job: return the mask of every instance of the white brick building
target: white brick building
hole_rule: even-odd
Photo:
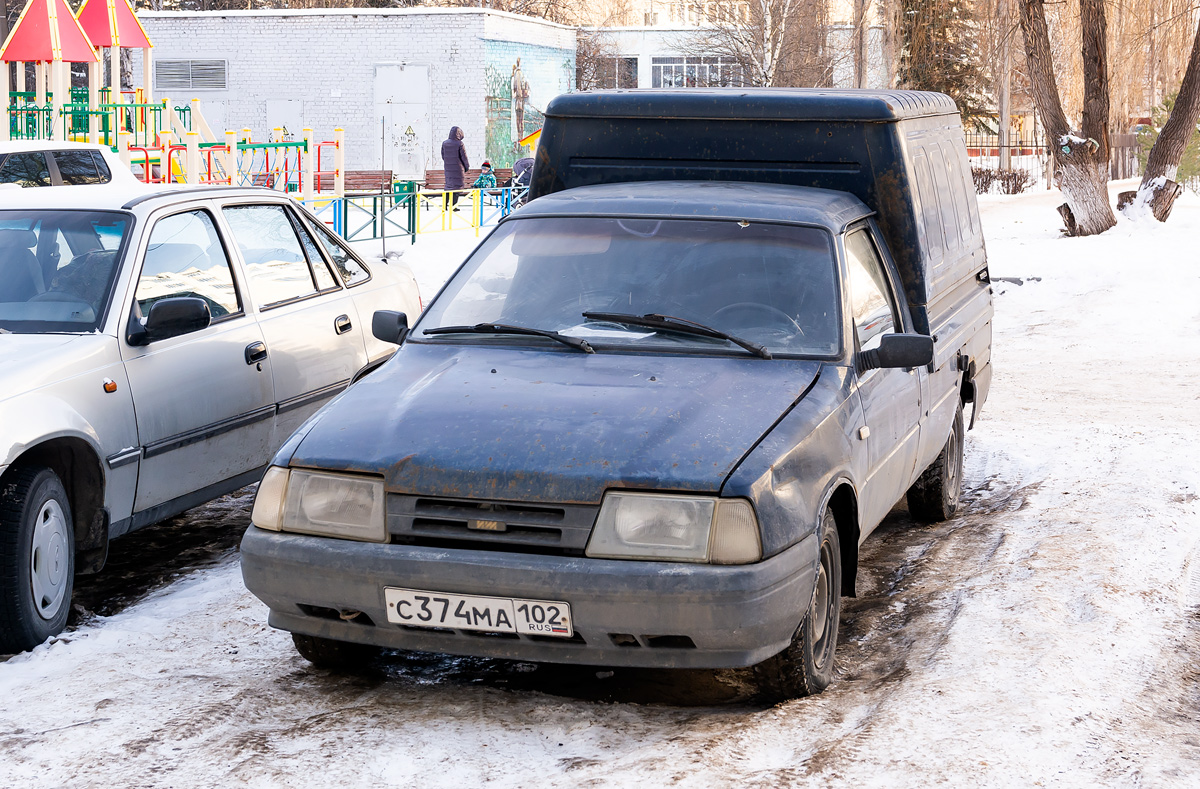
[[[515,149],[514,140],[541,126],[541,112],[553,96],[574,89],[576,41],[574,29],[534,18],[477,8],[417,8],[409,9],[338,9],[210,12],[139,12],[153,45],[155,96],[172,98],[173,103],[200,97],[202,109],[214,132],[251,128],[255,140],[265,140],[273,127],[283,126],[299,140],[302,127],[314,128],[318,140],[331,139],[335,126],[347,130],[347,169],[392,169],[398,178],[423,176],[425,168],[441,169],[440,146],[452,125],[462,126],[472,166],[489,157],[498,167],[508,165],[523,152]],[[131,73],[142,74],[138,52]]]

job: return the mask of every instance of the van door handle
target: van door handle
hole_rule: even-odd
[[[253,365],[266,359],[268,355],[268,351],[264,342],[259,341],[246,345],[244,356],[247,365]]]
[[[343,314],[334,319],[335,332],[339,335],[344,334],[352,330],[352,323],[347,315]]]

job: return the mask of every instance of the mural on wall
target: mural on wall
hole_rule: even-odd
[[[573,89],[574,51],[520,44],[512,42],[486,41],[485,45],[487,58],[485,72],[487,86],[486,157],[496,167],[511,167],[515,160],[532,153],[526,148],[519,148],[517,141],[542,127],[544,116],[542,111],[553,97]]]

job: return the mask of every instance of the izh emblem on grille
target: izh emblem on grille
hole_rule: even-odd
[[[468,523],[468,528],[474,530],[480,530],[498,532],[502,532],[506,531],[506,524],[500,521],[488,520],[470,520]]]

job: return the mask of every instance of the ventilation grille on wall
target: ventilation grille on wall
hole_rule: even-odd
[[[155,72],[155,89],[159,92],[184,90],[224,90],[227,86],[227,63],[223,60],[160,60],[154,62]]]

